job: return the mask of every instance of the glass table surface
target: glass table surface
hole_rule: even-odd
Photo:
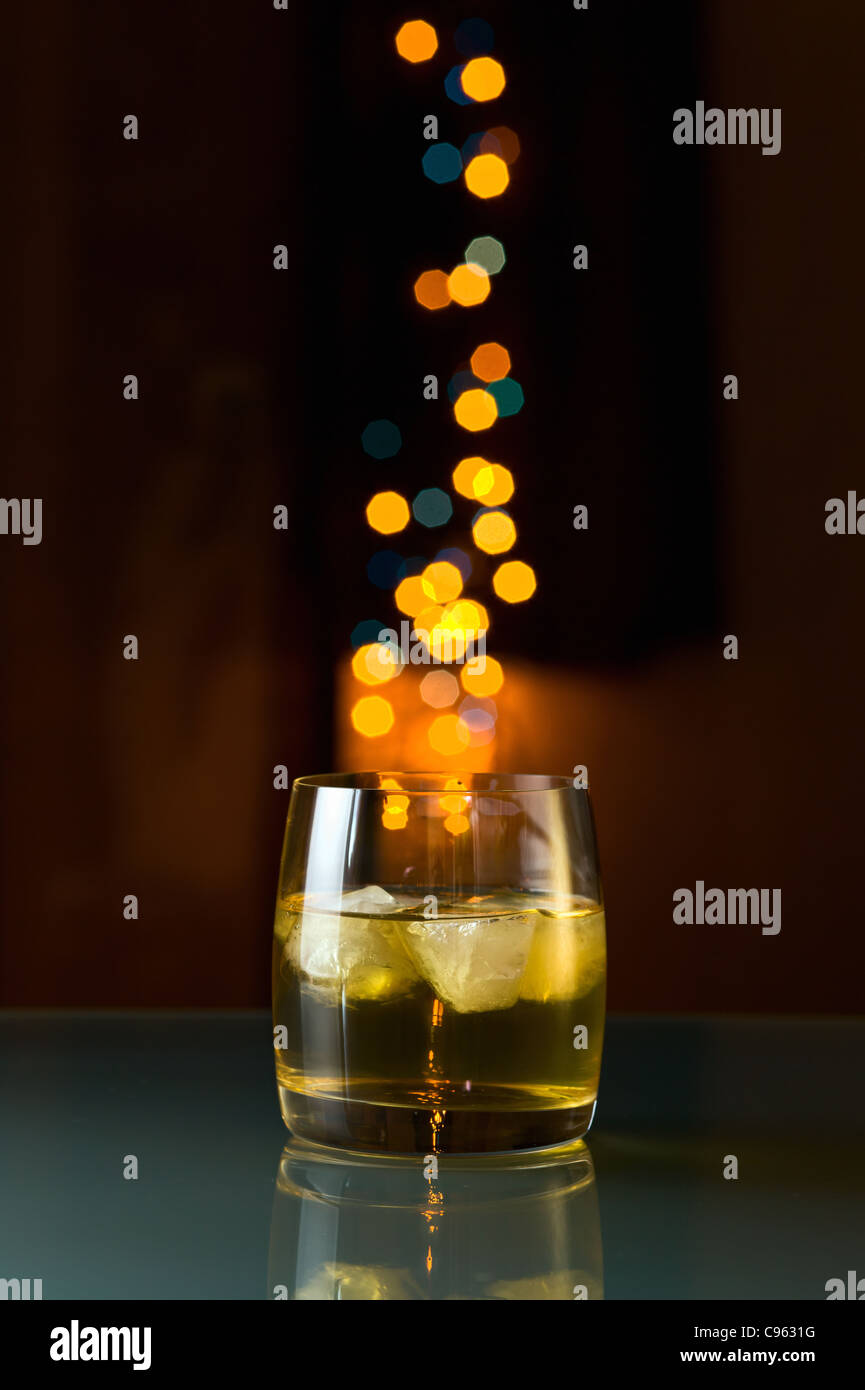
[[[865,1119],[862,1103],[865,1023],[857,1019],[610,1017],[599,1104],[588,1140],[561,1153],[481,1158],[381,1159],[292,1142],[278,1114],[267,1012],[70,1012],[6,1010],[0,1016],[0,1280],[41,1280],[42,1299],[826,1299],[826,1282],[863,1266]]]

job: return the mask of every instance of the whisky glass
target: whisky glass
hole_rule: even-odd
[[[588,791],[561,777],[527,775],[374,772],[303,777],[294,783],[288,814],[275,916],[273,950],[273,1013],[277,1084],[283,1119],[295,1137],[350,1149],[409,1154],[486,1153],[539,1149],[569,1143],[588,1131],[596,1102],[603,1038],[606,974],[605,924],[594,826]]]

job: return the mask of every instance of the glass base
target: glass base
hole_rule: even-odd
[[[542,1149],[573,1143],[588,1132],[596,1106],[594,1101],[571,1107],[517,1111],[506,1110],[460,1109],[430,1110],[312,1096],[277,1085],[283,1121],[294,1136],[310,1142],[342,1148],[396,1154],[480,1154]]]

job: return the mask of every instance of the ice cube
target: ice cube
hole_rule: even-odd
[[[573,1301],[575,1287],[585,1286],[589,1300],[603,1297],[603,1290],[597,1279],[588,1275],[583,1271],[573,1269],[555,1271],[539,1276],[497,1281],[489,1285],[489,1294],[496,1299],[523,1301]]]
[[[397,902],[395,897],[382,887],[375,885],[369,885],[346,893],[334,892],[306,895],[305,905],[319,911],[355,913],[359,915],[375,915],[382,909],[392,908]]]
[[[597,911],[583,916],[549,916],[542,912],[538,914],[537,923],[522,982],[520,998],[536,1002],[561,1001],[583,997],[603,978],[606,966],[604,912]]]
[[[350,1000],[389,1000],[410,992],[419,984],[419,977],[401,941],[395,924],[386,920],[304,909],[298,916],[296,925],[286,941],[281,967],[298,970],[312,985],[337,1001],[343,995]],[[371,899],[368,890],[357,890],[368,895],[363,900],[367,911],[373,906],[388,907],[381,895]],[[355,909],[361,901],[357,895],[349,894],[342,901]],[[389,895],[385,895],[391,904],[396,901]]]
[[[436,918],[400,924],[402,939],[416,967],[439,998],[460,1013],[478,1012],[510,1008],[517,1000],[534,930],[534,913],[522,913],[479,919]]]
[[[354,1265],[338,1262],[327,1262],[317,1272],[295,1295],[297,1301],[413,1301],[424,1297],[407,1269]]]

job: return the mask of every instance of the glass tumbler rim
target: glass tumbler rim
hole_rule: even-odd
[[[433,796],[462,791],[467,795],[489,794],[519,796],[585,789],[575,785],[573,776],[535,773],[482,772],[457,769],[418,771],[389,770],[310,774],[293,779],[292,790],[319,790],[378,793],[385,796],[397,794],[412,797]],[[454,780],[464,785],[454,788]],[[383,784],[397,782],[398,786]]]

